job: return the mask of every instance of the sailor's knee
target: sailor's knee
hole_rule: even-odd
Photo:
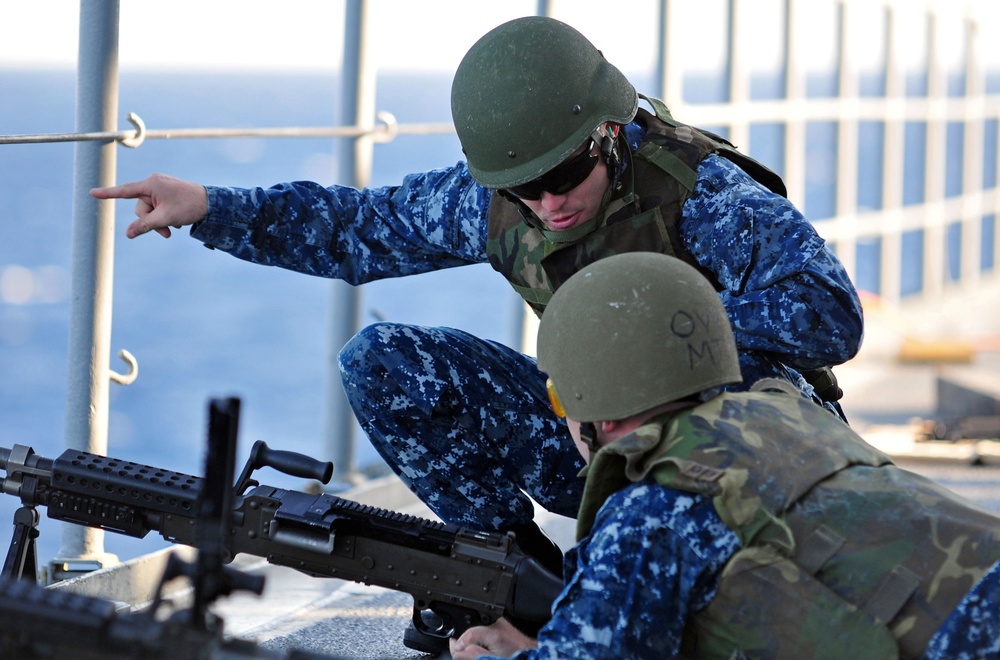
[[[367,326],[354,335],[342,348],[338,355],[338,363],[342,375],[361,369],[373,362],[378,360],[378,356],[391,349],[394,337],[398,337],[403,324],[384,322],[379,322]]]

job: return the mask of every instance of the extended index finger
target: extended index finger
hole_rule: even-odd
[[[151,192],[146,180],[132,182],[114,186],[95,188],[91,189],[90,194],[94,197],[100,199],[132,199],[144,196],[149,196]]]

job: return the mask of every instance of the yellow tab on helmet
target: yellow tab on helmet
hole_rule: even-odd
[[[548,378],[546,384],[549,400],[552,408],[557,417],[562,418],[566,418],[566,413],[561,401],[556,391],[554,383],[551,378]]]

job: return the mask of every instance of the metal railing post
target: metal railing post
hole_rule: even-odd
[[[80,142],[75,145],[74,158],[72,253],[72,289],[69,328],[68,379],[65,439],[67,447],[107,454],[109,372],[113,282],[114,208],[111,201],[99,202],[89,195],[92,187],[114,185],[117,143],[111,140],[105,142]],[[76,100],[76,129],[81,132],[116,130],[118,108],[118,46],[119,2],[110,0],[80,0],[79,51]],[[62,526],[60,558],[53,562],[53,578],[73,572],[68,562],[82,561],[88,570],[117,560],[103,551],[104,532],[86,527],[66,524]]]
[[[358,329],[359,305],[357,288],[335,279],[330,285],[330,362],[328,371],[327,436],[326,450],[329,457],[335,464],[337,482],[351,483],[357,480],[354,452],[354,418],[341,382],[338,361],[339,351]],[[344,34],[344,51],[341,86],[341,124],[374,127],[375,71],[368,49],[368,0],[348,0],[346,4]],[[370,182],[373,142],[368,135],[339,141],[339,169],[341,181],[360,189]]]

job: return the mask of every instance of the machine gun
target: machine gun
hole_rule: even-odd
[[[243,553],[317,577],[333,577],[408,593],[414,598],[413,621],[416,630],[431,637],[457,636],[472,626],[489,624],[504,616],[527,628],[539,627],[550,618],[551,606],[563,583],[517,547],[514,534],[482,532],[367,506],[329,494],[312,494],[262,485],[251,478],[255,470],[268,466],[290,475],[329,483],[334,465],[291,452],[272,450],[262,441],[257,441],[231,493],[230,513],[218,553],[224,563]],[[19,497],[23,505],[15,514],[15,533],[1,574],[10,577],[32,577],[37,563],[34,540],[38,535],[36,506],[44,506],[49,518],[142,538],[153,530],[170,542],[192,546],[196,540],[199,494],[213,485],[198,477],[71,449],[54,459],[39,457],[30,447],[15,445],[9,449],[0,447],[0,467],[8,476],[0,479],[0,491]],[[425,610],[433,611],[438,617],[423,617]],[[230,434],[235,438],[235,414]]]
[[[236,441],[235,422],[239,407],[237,399],[212,401],[210,408],[209,439],[205,477],[195,502],[194,537],[197,559],[189,563],[171,553],[152,606],[141,612],[119,614],[114,602],[61,590],[46,590],[26,579],[15,580],[9,574],[0,580],[0,657],[22,659],[69,657],[106,660],[133,658],[191,658],[201,660],[234,660],[255,658],[279,660],[334,659],[330,656],[296,650],[286,653],[267,650],[250,641],[224,637],[222,620],[207,609],[216,598],[237,591],[263,592],[263,578],[238,571],[223,565],[223,539],[229,528],[231,495],[228,485],[233,479]],[[194,592],[192,607],[161,615],[165,583],[180,577],[188,577]]]

